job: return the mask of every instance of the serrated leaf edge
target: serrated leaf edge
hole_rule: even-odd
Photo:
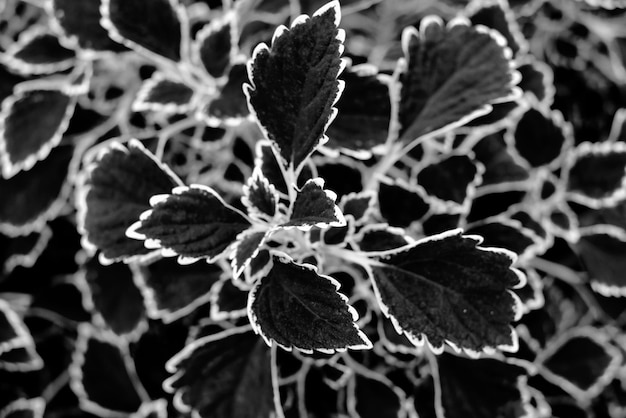
[[[161,112],[169,114],[181,113],[182,114],[191,112],[197,107],[199,98],[198,92],[183,82],[178,80],[169,79],[163,72],[156,71],[149,79],[143,82],[131,106],[133,111],[138,112]],[[172,102],[155,102],[148,100],[150,94],[162,81],[168,81],[183,85],[192,91],[192,94],[189,102],[183,104]]]

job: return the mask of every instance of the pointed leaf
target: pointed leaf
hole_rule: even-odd
[[[181,56],[182,27],[181,19],[183,15],[182,6],[178,4],[178,0],[102,0],[102,4],[100,9],[102,16],[101,24],[108,32],[112,39],[130,48],[143,52],[150,52],[174,61],[179,61]]]
[[[315,178],[306,182],[302,189],[298,192],[293,206],[290,220],[286,223],[279,225],[283,228],[287,228],[294,227],[307,230],[314,226],[320,227],[339,226],[344,226],[346,222],[340,209],[335,203],[336,195],[334,192],[324,189],[324,180],[320,178]]]
[[[14,309],[10,306],[8,302],[0,298],[0,354],[10,351],[16,348],[23,347],[35,344],[30,333],[23,321]]]
[[[216,259],[235,241],[238,234],[247,229],[251,225],[242,213],[226,204],[214,190],[208,187],[200,185],[175,187],[170,195],[158,195],[151,198],[152,209],[145,212],[140,216],[140,220],[131,226],[127,231],[128,236],[137,239],[145,240],[145,247],[154,249],[161,248],[164,256],[170,256],[179,255],[179,261],[186,262],[185,258],[190,259],[206,258],[210,261]]]
[[[46,248],[52,236],[52,231],[49,227],[45,227],[41,232],[33,232],[23,236],[19,236],[11,238],[4,235],[0,234],[0,264],[4,273],[9,273],[18,266],[29,268],[33,266],[41,254]]]
[[[193,47],[200,61],[209,75],[217,78],[223,76],[231,62],[234,45],[236,40],[232,39],[233,31],[233,15],[227,15],[227,18],[213,20],[198,32]]]
[[[425,192],[421,189],[415,188],[398,181],[393,184],[379,183],[378,200],[380,213],[387,222],[392,226],[407,227],[413,222],[418,220],[425,216],[429,210],[430,206],[425,197]]]
[[[234,280],[222,280],[216,283],[211,290],[211,296],[210,300],[211,304],[211,319],[215,321],[231,320],[237,318],[247,317],[247,308],[248,292],[239,288],[234,285]]]
[[[362,192],[358,193],[353,193],[343,196],[339,205],[344,215],[351,215],[358,224],[367,219],[367,216],[374,210],[375,194],[372,192]]]
[[[233,271],[233,278],[236,279],[242,275],[245,269],[256,256],[259,252],[261,248],[272,232],[271,230],[267,231],[245,231],[238,237],[230,256],[231,260],[231,264]]]
[[[209,103],[206,109],[207,117],[207,123],[211,126],[218,126],[222,124],[230,125],[239,123],[249,116],[249,111],[246,97],[242,88],[242,84],[248,81],[247,71],[245,64],[235,64],[230,69],[228,73],[228,81],[221,89],[218,96],[214,97]]]
[[[21,91],[6,99],[2,104],[2,111],[3,117],[0,123],[0,150],[2,162],[2,173],[5,178],[9,178],[23,170],[30,170],[37,162],[46,158],[52,149],[59,144],[73,114],[76,99],[59,90],[52,89],[48,90],[29,90]]]
[[[310,17],[303,15],[294,20],[290,29],[280,26],[274,34],[271,49],[262,43],[255,48],[252,60],[249,64],[249,74],[251,85],[245,85],[245,91],[249,99],[251,110],[256,116],[266,135],[278,149],[284,165],[292,165],[296,169],[321,144],[327,141],[325,132],[336,112],[333,107],[341,92],[342,86],[337,78],[343,68],[340,57],[343,50],[342,42],[345,35],[342,30],[337,29],[340,19],[340,8],[338,2],[330,2]]]
[[[17,42],[10,45],[2,59],[8,66],[18,72],[25,74],[47,74],[65,70],[69,68],[74,64],[75,58],[75,52],[61,45],[57,36],[50,32],[38,26],[33,26],[32,28],[23,32]]]
[[[403,248],[385,253],[373,267],[372,280],[384,314],[391,318],[398,332],[402,332],[416,345],[424,344],[424,338],[436,353],[441,353],[446,342],[456,349],[462,349],[471,354],[479,352],[493,352],[496,348],[508,351],[517,351],[517,337],[510,323],[518,319],[520,300],[508,289],[523,285],[523,274],[510,267],[516,256],[505,250],[480,248],[481,237],[461,235],[461,230],[453,230],[418,241]]]
[[[404,230],[400,228],[391,227],[385,224],[370,224],[361,229],[356,239],[358,246],[361,251],[372,252],[385,251],[406,246],[410,242]]]
[[[504,139],[504,130],[496,133],[488,135],[483,138],[473,147],[473,151],[477,160],[485,167],[485,171],[482,177],[482,186],[525,181],[529,178],[529,170],[520,163],[519,158],[516,159]]]
[[[470,8],[470,20],[473,25],[482,25],[497,30],[505,39],[507,45],[516,56],[520,51],[525,52],[528,47],[527,43],[517,23],[516,17],[509,7],[507,0],[489,0],[487,1],[476,1]]]
[[[172,113],[185,113],[190,112],[193,108],[194,90],[182,82],[167,79],[165,75],[159,72],[155,72],[152,77],[144,82],[132,106],[134,111],[146,111]]]
[[[506,42],[499,33],[481,26],[469,26],[465,20],[454,20],[444,26],[440,18],[429,16],[422,19],[419,31],[412,27],[405,29],[402,39],[405,60],[400,63],[398,74],[402,84],[399,110],[400,134],[402,140],[409,142],[421,136],[438,132],[462,125],[475,118],[489,113],[492,104],[512,100],[517,94],[513,86],[518,81],[512,69],[511,51],[505,46]]]
[[[164,387],[171,392],[175,392],[174,405],[181,412],[192,412],[198,417],[231,418],[251,418],[272,416],[274,409],[270,351],[255,334],[247,327],[232,329],[193,341],[169,361],[166,367],[172,373],[177,373],[164,382]]]
[[[99,248],[106,259],[115,261],[134,256],[147,254],[149,251],[139,242],[126,237],[125,232],[139,217],[141,213],[150,208],[149,200],[154,194],[167,193],[181,182],[177,177],[139,142],[132,140],[125,146],[115,142],[101,152],[88,169],[85,177],[81,179],[78,190],[79,226],[84,236],[83,244],[92,249]]]
[[[250,321],[255,331],[262,336],[269,345],[274,341],[283,348],[290,350],[294,347],[305,352],[311,352],[315,350],[326,353],[344,351],[348,348],[363,349],[371,347],[371,343],[354,322],[358,319],[358,314],[347,302],[347,297],[338,293],[339,283],[331,277],[319,275],[312,265],[300,265],[286,259],[274,257],[273,266],[269,273],[255,284],[249,295],[248,312]]]
[[[511,251],[518,255],[519,258],[524,259],[534,256],[542,249],[544,249],[543,240],[531,230],[522,226],[520,222],[511,220],[505,218],[497,219],[497,218],[474,226],[468,227],[465,232],[469,234],[483,236],[485,246],[503,248]]]
[[[250,216],[263,219],[271,219],[277,214],[278,210],[279,197],[275,188],[263,174],[260,169],[256,169],[244,187],[242,201],[246,207]]]

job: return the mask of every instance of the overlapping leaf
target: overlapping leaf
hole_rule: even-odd
[[[325,131],[337,111],[332,108],[340,94],[343,87],[337,78],[342,69],[341,54],[343,50],[342,42],[345,35],[342,30],[337,29],[340,19],[339,2],[330,2],[310,17],[303,15],[294,20],[290,29],[282,26],[275,32],[270,49],[264,43],[256,47],[249,68],[250,85],[245,86],[251,109],[267,136],[278,149],[284,165],[291,165],[296,168],[322,143],[326,142]]]
[[[289,260],[274,256],[273,266],[269,273],[258,282],[250,293],[248,305],[250,321],[254,328],[266,341],[270,345],[272,341],[287,349],[294,347],[305,352],[318,351],[328,353],[343,351],[348,348],[359,349],[369,348],[371,344],[355,323],[358,318],[355,310],[347,304],[347,298],[338,292],[339,283],[330,277],[319,275],[313,266],[297,264]]]
[[[29,74],[46,74],[65,70],[71,67],[74,63],[75,59],[75,52],[66,48],[60,44],[58,37],[49,31],[35,25],[31,29],[23,32],[17,42],[7,49],[6,54],[1,59],[9,66],[20,73]]]
[[[380,182],[378,196],[378,200],[380,212],[384,219],[392,226],[407,227],[413,222],[422,218],[430,210],[430,205],[425,196],[423,189],[419,189],[397,182],[394,184],[388,184]]]
[[[510,48],[514,55],[525,52],[528,47],[527,43],[517,23],[516,17],[511,10],[506,0],[489,0],[487,1],[476,1],[470,4],[470,20],[472,24],[477,25],[479,24],[496,30],[505,38],[507,46]]]
[[[304,229],[309,229],[314,226],[322,227],[337,226],[343,226],[346,222],[344,217],[339,208],[335,203],[336,199],[336,193],[324,189],[324,180],[320,178],[308,180],[305,184],[298,192],[292,208],[290,220],[280,225],[283,229],[293,227]]]
[[[94,161],[80,185],[78,199],[80,212],[79,221],[87,246],[100,249],[105,259],[118,260],[133,256],[145,254],[149,252],[140,242],[128,238],[125,234],[126,229],[136,222],[142,212],[150,208],[149,200],[153,195],[170,192],[173,187],[181,184],[180,180],[137,141],[130,141],[126,147],[116,142],[105,149]]]
[[[241,87],[243,83],[247,82],[247,74],[246,65],[240,63],[232,66],[228,73],[228,80],[222,88],[217,96],[212,99],[206,107],[207,121],[210,125],[234,124],[249,116],[249,113],[246,97]]]
[[[271,219],[277,214],[278,210],[279,197],[275,188],[263,174],[261,170],[256,169],[244,187],[242,201],[251,216]]]
[[[222,19],[214,19],[196,34],[196,39],[194,43],[194,49],[198,59],[201,62],[208,74],[214,77],[219,77],[225,75],[226,71],[230,65],[233,57],[234,45],[236,45],[236,39],[232,39],[234,22],[233,21],[233,15],[227,15],[227,17]]]
[[[383,312],[391,318],[398,332],[404,332],[414,344],[423,344],[425,338],[435,352],[442,352],[444,343],[449,343],[453,348],[462,349],[471,354],[498,349],[513,351],[517,350],[517,338],[510,324],[520,316],[519,300],[509,289],[523,285],[522,273],[510,267],[516,256],[505,250],[480,248],[481,237],[462,235],[460,230],[454,230],[421,240],[400,249],[384,253],[372,267],[372,278]]]
[[[16,266],[31,267],[45,249],[52,235],[51,228],[45,228],[40,232],[33,232],[26,235],[14,237],[13,238],[0,234],[0,265],[4,273],[10,273]]]
[[[247,231],[243,233],[238,237],[230,256],[231,260],[231,265],[233,269],[233,278],[239,278],[250,263],[257,255],[261,249],[262,246],[273,231],[269,230],[267,231]]]
[[[43,418],[46,405],[44,398],[40,397],[30,399],[20,398],[9,403],[0,410],[0,417],[5,418]]]
[[[518,157],[517,159],[512,155],[508,146],[504,139],[504,131],[500,131],[493,134],[488,135],[483,138],[473,147],[473,151],[477,160],[482,163],[485,168],[482,178],[482,186],[501,184],[506,183],[520,182],[529,179],[528,168],[522,166]]]
[[[173,80],[167,79],[162,73],[156,72],[151,78],[145,81],[141,88],[133,105],[133,110],[138,111],[147,111],[173,113],[185,113],[191,111],[193,107],[194,91],[192,88],[181,82]]]

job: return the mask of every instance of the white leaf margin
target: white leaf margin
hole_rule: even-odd
[[[280,196],[274,185],[270,183],[263,173],[261,168],[261,164],[257,165],[256,165],[251,176],[243,187],[243,194],[241,198],[242,203],[246,208],[250,217],[261,221],[270,222],[279,214],[279,208]],[[274,215],[272,216],[264,213],[254,206],[250,199],[250,195],[254,187],[258,189],[262,188],[267,194],[271,196],[274,201]]]
[[[220,301],[221,292],[224,286],[228,283],[230,279],[226,279],[222,280],[218,280],[211,288],[209,293],[210,311],[210,318],[215,321],[226,321],[247,317],[247,309],[243,308],[239,310],[225,310],[221,309],[219,301]]]
[[[42,397],[37,397],[28,399],[24,398],[20,398],[11,402],[4,407],[0,412],[0,418],[5,418],[9,417],[13,414],[20,411],[27,411],[32,412],[32,418],[43,418],[46,405],[46,400]]]
[[[241,277],[245,270],[253,259],[258,255],[263,246],[276,230],[277,229],[272,228],[264,230],[252,227],[240,233],[236,238],[235,242],[231,247],[231,251],[228,257],[231,261],[231,266],[233,274],[233,279],[236,280]],[[258,245],[250,257],[245,260],[241,265],[237,265],[237,252],[247,237],[254,234],[264,234]]]
[[[138,112],[160,112],[168,114],[174,114],[179,113],[184,114],[194,111],[198,105],[200,95],[192,86],[188,86],[185,82],[169,78],[166,74],[160,71],[155,71],[150,78],[143,82],[131,106],[133,111]],[[168,102],[160,102],[150,101],[149,97],[153,90],[159,87],[162,82],[169,82],[178,84],[192,91],[190,99],[187,103],[177,103],[172,101]]]
[[[34,246],[25,254],[13,254],[4,261],[3,272],[7,274],[13,271],[18,266],[29,268],[33,266],[47,247],[53,235],[52,229],[49,226],[45,225],[42,230],[38,232],[39,236]]]

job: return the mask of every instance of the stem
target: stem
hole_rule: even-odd
[[[197,123],[196,119],[193,116],[177,122],[159,131],[157,147],[155,155],[159,160],[162,160],[167,142],[174,134],[182,132],[184,130],[195,126]]]

